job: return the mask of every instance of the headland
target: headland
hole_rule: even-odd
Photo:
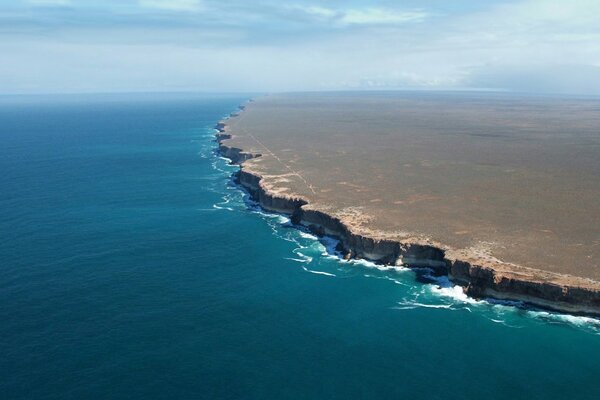
[[[265,209],[290,215],[295,223],[306,225],[317,234],[339,238],[340,248],[346,258],[364,258],[384,264],[430,269],[462,287],[472,297],[514,300],[567,313],[600,315],[600,118],[600,102],[596,100],[532,97],[479,93],[323,93],[275,95],[257,98],[217,125],[220,153],[242,167],[237,179]]]

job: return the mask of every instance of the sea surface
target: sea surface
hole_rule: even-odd
[[[530,310],[517,306],[470,300],[448,282],[421,283],[412,270],[381,268],[366,262],[344,262],[332,254],[333,239],[320,240],[293,227],[285,216],[262,213],[230,179],[236,168],[216,155],[213,125],[247,99],[248,95],[149,95],[0,96],[0,399],[353,399],[357,398],[460,399],[600,399],[600,321]]]

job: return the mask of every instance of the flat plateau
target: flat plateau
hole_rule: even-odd
[[[222,153],[242,165],[240,180],[268,209],[296,215],[298,221],[320,232],[339,237],[348,257],[368,258],[383,263],[428,266],[447,274],[473,296],[520,300],[563,311],[600,314],[600,99],[533,97],[491,93],[444,93],[376,92],[370,93],[322,93],[271,95],[258,98],[244,106],[244,110],[218,125]]]

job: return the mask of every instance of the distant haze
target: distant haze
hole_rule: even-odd
[[[275,91],[389,89],[486,89],[544,93],[600,95],[600,0],[522,0],[518,1],[444,0],[416,1],[306,1],[114,0],[0,0],[0,93],[126,92],[145,91]]]

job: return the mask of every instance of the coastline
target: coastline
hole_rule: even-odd
[[[262,155],[226,144],[233,137],[227,130],[227,119],[223,119],[215,125],[219,153],[241,167],[235,177],[238,184],[245,188],[253,199],[265,210],[289,215],[294,224],[303,225],[319,236],[332,236],[339,240],[338,250],[347,258],[364,259],[385,265],[401,265],[411,268],[430,268],[436,276],[446,276],[453,284],[460,285],[468,296],[478,299],[490,299],[517,301],[540,308],[577,315],[600,316],[600,282],[585,278],[528,268],[500,261],[486,256],[478,257],[458,251],[438,243],[424,243],[417,240],[395,240],[380,238],[358,233],[340,219],[313,207],[301,196],[278,193],[270,189],[267,180],[244,162]],[[230,114],[229,118],[236,118],[246,107],[242,105],[239,110]]]

